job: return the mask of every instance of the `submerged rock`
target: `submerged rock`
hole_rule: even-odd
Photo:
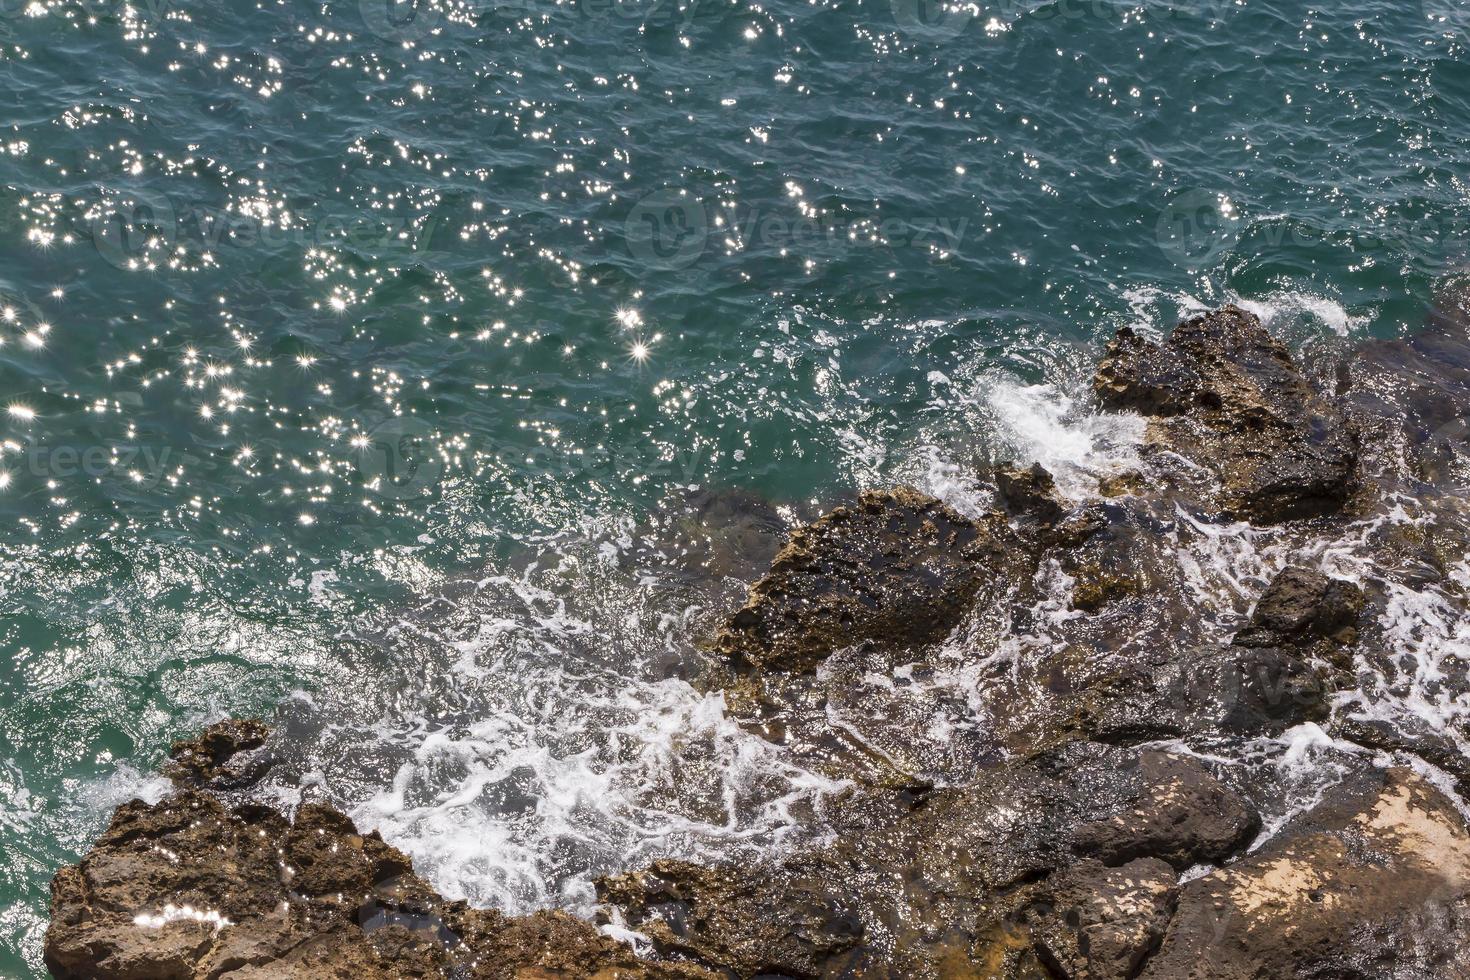
[[[629,947],[599,934],[592,925],[561,913],[544,912],[518,919],[444,900],[412,872],[411,861],[374,833],[360,834],[347,816],[326,805],[305,804],[292,822],[268,807],[248,805],[231,809],[209,793],[190,788],[151,806],[137,799],[119,808],[108,828],[78,865],[62,869],[52,882],[51,921],[45,940],[45,963],[57,980],[319,980],[328,976],[366,980],[414,977],[698,978],[710,976],[695,967],[641,962]]]
[[[1226,512],[1262,525],[1331,513],[1341,508],[1350,494],[1357,466],[1357,442],[1340,412],[1319,395],[1305,379],[1285,347],[1262,327],[1257,317],[1236,306],[1181,322],[1162,345],[1147,341],[1126,327],[1118,332],[1098,368],[1093,388],[1104,405],[1151,416],[1150,443],[1176,452],[1213,471],[1222,484],[1221,505]]]
[[[935,499],[913,489],[866,492],[855,506],[839,508],[794,533],[717,638],[716,649],[738,667],[797,672],[813,670],[832,651],[867,640],[904,648],[940,640],[961,621],[982,590],[1004,586],[1004,568],[1015,547],[1014,536],[999,517],[972,522]]]

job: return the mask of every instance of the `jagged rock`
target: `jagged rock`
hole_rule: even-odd
[[[1070,503],[1058,492],[1053,475],[1037,462],[1026,469],[1007,463],[996,467],[993,476],[1000,498],[1012,513],[1022,514],[1048,525],[1056,523],[1070,508]]]
[[[1187,757],[1073,741],[991,774],[971,788],[936,795],[925,805],[934,813],[925,819],[951,830],[935,835],[921,850],[920,866],[932,868],[940,881],[950,875],[945,862],[968,863],[986,886],[1001,889],[1055,870],[1078,858],[1094,858],[1111,865],[1146,857],[1162,859],[1180,870],[1197,863],[1220,861],[1247,845],[1261,826],[1256,810]]]
[[[1060,875],[1044,889],[1049,913],[1042,925],[1032,928],[1038,958],[1055,974],[1065,980],[1129,980],[1162,940],[1177,898],[1176,875],[1168,863],[1144,857],[1112,869],[1094,860],[1082,862]]]
[[[1097,371],[1093,387],[1104,405],[1150,415],[1149,442],[1177,452],[1216,473],[1223,487],[1221,505],[1229,513],[1262,525],[1335,512],[1347,500],[1357,467],[1357,444],[1341,414],[1311,388],[1282,344],[1270,335],[1254,315],[1233,306],[1180,323],[1162,345],[1149,342],[1126,327],[1117,333]]]
[[[1351,643],[1356,638],[1356,624],[1365,604],[1362,589],[1349,581],[1330,578],[1319,571],[1289,566],[1275,578],[1257,602],[1249,627],[1237,634],[1233,642],[1241,646],[1309,646],[1322,639],[1339,644]]]
[[[273,762],[268,751],[262,751],[270,731],[264,723],[254,719],[228,719],[212,725],[194,739],[174,741],[170,753],[170,761],[164,765],[164,774],[180,786],[205,787],[216,789],[237,789],[258,781]]]
[[[108,828],[79,864],[60,870],[52,883],[51,924],[45,940],[45,963],[57,980],[310,980],[331,977],[371,980],[411,977],[707,978],[697,968],[641,962],[628,947],[603,936],[591,925],[561,913],[542,913],[517,920],[442,899],[412,872],[410,860],[373,833],[361,835],[345,815],[320,803],[302,806],[294,824],[267,806],[247,805],[229,809],[209,792],[187,789],[152,806],[136,800],[119,807]]]
[[[770,571],[751,588],[746,605],[732,616],[716,640],[716,650],[739,667],[797,672],[813,670],[831,651],[866,640],[899,647],[913,647],[939,640],[958,624],[983,590],[1005,585],[1004,567],[1020,547],[999,516],[975,523],[919,491],[902,489],[863,494],[855,506],[839,508],[794,533],[772,563]]]
[[[1376,777],[1350,781],[1253,855],[1185,884],[1159,952],[1148,961],[1141,976],[1153,980],[1255,980],[1267,977],[1417,978],[1470,976],[1470,831],[1450,802],[1411,771],[1396,768]]]
[[[1154,595],[1168,568],[1158,566],[1154,543],[1164,529],[1152,516],[1119,502],[1108,501],[1091,505],[1079,514],[1087,520],[1087,533],[1056,541],[1060,548],[1056,555],[1061,567],[1073,580],[1071,603],[1073,608],[1093,613],[1105,605],[1124,599]]]

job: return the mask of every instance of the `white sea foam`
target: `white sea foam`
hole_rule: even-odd
[[[492,573],[448,591],[437,585],[418,607],[383,628],[393,661],[429,682],[363,698],[354,691],[324,691],[286,704],[306,724],[323,724],[310,759],[277,782],[304,784],[346,806],[355,820],[407,852],[443,895],[517,913],[551,905],[590,913],[596,875],[642,866],[661,857],[713,860],[777,852],[794,837],[820,835],[822,801],[845,785],[794,764],[782,748],[742,729],[727,715],[722,694],[700,692],[682,679],[660,676],[659,663],[688,657],[698,603],[628,573],[594,540],[563,539],[542,547],[523,573]]]

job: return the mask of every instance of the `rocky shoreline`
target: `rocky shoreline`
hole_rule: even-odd
[[[248,797],[271,760],[270,734],[260,722],[227,722],[175,747],[167,770],[176,791],[155,805],[125,803],[87,856],[55,877],[45,962],[57,978],[610,977],[1420,978],[1470,976],[1470,831],[1452,791],[1470,777],[1463,732],[1391,708],[1408,700],[1470,698],[1469,664],[1445,656],[1429,676],[1406,662],[1391,625],[1404,582],[1431,586],[1462,612],[1470,577],[1466,486],[1470,400],[1470,309],[1464,292],[1448,290],[1422,333],[1403,341],[1367,343],[1335,362],[1300,365],[1251,313],[1232,307],[1186,321],[1157,343],[1124,329],[1110,344],[1093,381],[1098,404],[1148,420],[1139,471],[1104,475],[1087,501],[1066,500],[1044,468],[1003,466],[988,474],[996,509],[970,517],[912,488],[870,492],[795,531],[716,636],[707,684],[743,724],[850,786],[831,806],[823,841],[756,865],[703,866],[671,860],[600,881],[603,927],[556,911],[516,918],[442,899],[401,853],[326,804],[306,803],[290,819]],[[1268,533],[1281,561],[1237,608],[1204,608],[1180,539]],[[1275,776],[1251,765],[1252,748],[1293,739],[1335,741],[1342,771],[1306,805],[1281,815]],[[936,732],[920,704],[930,677],[964,674],[976,726]],[[1332,574],[1349,551],[1371,575]],[[1044,619],[1046,644],[1017,644]],[[638,932],[640,950],[613,937]]]

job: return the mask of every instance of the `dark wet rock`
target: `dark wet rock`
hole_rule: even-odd
[[[856,905],[848,905],[840,887],[832,888],[791,874],[768,879],[739,868],[706,868],[686,862],[660,861],[646,871],[607,879],[600,883],[599,900],[619,906],[655,944],[661,953],[683,956],[727,969],[742,977],[769,975],[804,977],[820,976],[835,957],[853,950],[864,938],[863,924]]]
[[[1180,871],[1203,861],[1219,861],[1239,851],[1255,837],[1261,826],[1260,816],[1250,805],[1191,760],[1158,752],[1143,752],[1138,760],[1143,789],[1134,805],[1107,818],[1082,824],[1073,831],[1074,849],[1112,866],[1144,857],[1162,859]]]
[[[1166,650],[1154,659],[1142,658],[1093,684],[1079,695],[1075,722],[1091,737],[1105,741],[1126,743],[1215,732],[1242,735],[1276,734],[1305,721],[1326,720],[1333,683],[1296,650],[1225,646],[1199,648],[1184,656]]]
[[[1172,450],[1213,471],[1222,483],[1221,505],[1226,512],[1262,524],[1334,513],[1345,503],[1352,488],[1357,466],[1357,441],[1341,414],[1310,386],[1283,345],[1269,334],[1254,315],[1233,306],[1180,323],[1162,345],[1149,342],[1126,327],[1118,332],[1098,368],[1093,387],[1105,406],[1135,411],[1152,418],[1148,438],[1153,445]]]
[[[109,827],[79,864],[60,870],[52,883],[51,924],[45,940],[45,963],[57,980],[268,980],[336,977],[369,980],[411,977],[571,977],[691,978],[707,976],[696,968],[640,961],[627,946],[604,937],[591,925],[561,913],[544,912],[518,919],[444,900],[412,872],[409,859],[373,833],[361,835],[346,816],[325,805],[303,805],[294,824],[267,806],[247,805],[230,809],[207,791],[185,790],[152,806],[136,800],[118,808]]]
[[[905,649],[942,639],[959,623],[984,589],[1005,587],[1005,568],[1019,549],[1013,535],[998,516],[975,523],[919,491],[902,489],[864,494],[855,506],[839,508],[794,533],[776,557],[768,573],[751,588],[746,605],[731,617],[716,641],[716,650],[738,667],[796,672],[813,670],[832,651],[867,640]]]
[[[224,790],[243,788],[259,780],[274,762],[270,754],[265,748],[270,729],[262,722],[252,719],[228,719],[210,726],[196,738],[174,742],[170,751],[170,761],[165,764],[163,773],[180,786],[201,787]]]
[[[659,951],[744,977],[765,973],[795,977],[836,976],[927,977],[972,975],[983,964],[1027,960],[1040,970],[1035,947],[1044,942],[1053,957],[1075,964],[1079,948],[1111,960],[1131,961],[1148,950],[1163,927],[1151,910],[1144,921],[1128,922],[1109,907],[1124,900],[1167,907],[1176,868],[1225,859],[1246,846],[1260,824],[1256,812],[1189,758],[1072,741],[984,775],[971,786],[861,793],[834,815],[834,843],[775,861],[707,869],[681,862],[660,862],[647,870],[603,880],[598,888],[602,900],[621,909],[630,924],[651,937]]]
[[[1399,978],[1458,977],[1470,975],[1470,837],[1463,818],[1443,796],[1409,770],[1397,769],[1349,781],[1256,853],[1184,885],[1163,943],[1140,975],[1151,980],[1243,980],[1270,977]]]
[[[1114,868],[1092,860],[1082,862],[1062,874],[1045,889],[1046,918],[1032,930],[1037,956],[1054,974],[1067,980],[1123,980],[1133,977],[1164,936],[1178,893],[1175,871],[1163,861],[1144,857]]]
[[[1361,588],[1352,582],[1328,577],[1319,571],[1298,567],[1288,567],[1277,576],[1258,600],[1249,626],[1235,636],[1234,644],[1244,646],[1309,646],[1323,640],[1343,645],[1352,643],[1356,638],[1358,620],[1364,608],[1364,596]]]
[[[1070,508],[1070,502],[1058,491],[1052,474],[1038,463],[1024,469],[1008,463],[995,468],[993,477],[1000,498],[1011,513],[1027,516],[1047,525],[1056,523]]]
[[[1155,560],[1156,543],[1166,528],[1146,512],[1125,506],[1124,502],[1107,501],[1090,506],[1079,513],[1076,523],[1083,524],[1084,533],[1054,539],[1058,549],[1056,556],[1061,568],[1073,579],[1072,607],[1091,613],[1120,599],[1156,595],[1165,575],[1173,571]]]
[[[1427,722],[1417,719],[1408,724],[1402,720],[1396,723],[1380,719],[1362,719],[1344,715],[1333,719],[1331,734],[1362,746],[1392,754],[1415,756],[1442,770],[1455,780],[1455,788],[1463,797],[1470,794],[1470,760],[1448,734],[1434,731]]]

